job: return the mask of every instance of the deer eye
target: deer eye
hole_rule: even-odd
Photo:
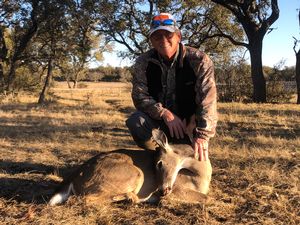
[[[162,161],[160,161],[162,160],[158,161],[156,165],[157,169],[161,170],[163,165]]]

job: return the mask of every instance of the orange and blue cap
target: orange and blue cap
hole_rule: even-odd
[[[177,30],[179,30],[179,29],[176,24],[176,21],[172,15],[168,13],[160,13],[160,14],[153,17],[151,22],[149,34],[149,38],[155,31],[160,30],[165,30],[173,33]]]

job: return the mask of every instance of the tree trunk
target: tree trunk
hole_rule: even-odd
[[[4,91],[4,87],[5,83],[4,78],[4,73],[2,63],[0,58],[0,92]]]
[[[77,82],[78,84],[77,80],[74,79],[73,82],[73,89],[76,89],[77,87]]]
[[[297,104],[300,104],[300,50],[298,50],[298,52],[296,54],[296,76],[297,92]],[[299,14],[300,16],[300,13]]]
[[[50,83],[52,78],[53,60],[51,57],[48,62],[48,66],[47,75],[46,77],[44,86],[42,91],[39,97],[38,104],[43,104],[45,102],[45,98],[48,93],[49,87],[50,87]]]
[[[73,87],[74,89],[77,88],[78,80],[78,75],[79,77],[80,68],[79,70],[76,66],[77,69],[74,70],[75,73],[74,78],[73,84],[74,82]]]
[[[261,40],[257,40],[256,39],[255,44],[250,42],[249,47],[250,56],[251,60],[251,71],[253,86],[253,101],[257,103],[265,103],[266,101],[266,81],[263,73],[262,58],[262,38]]]
[[[6,61],[7,54],[7,50],[5,41],[4,37],[4,33],[2,29],[0,27],[0,87],[1,91],[4,91],[5,84],[4,73],[3,66],[5,59]]]
[[[70,78],[68,77],[66,78],[68,87],[70,90],[72,87],[70,83]]]
[[[15,78],[16,68],[16,60],[15,62],[13,58],[13,61],[12,61],[10,66],[8,75],[7,80],[6,91],[10,92],[12,89],[12,85]]]

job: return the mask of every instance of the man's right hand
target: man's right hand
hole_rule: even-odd
[[[181,119],[174,114],[170,111],[167,109],[162,115],[162,117],[169,130],[170,134],[173,139],[174,135],[177,139],[182,138],[184,138],[185,130],[185,126]]]

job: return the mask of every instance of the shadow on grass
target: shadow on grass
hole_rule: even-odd
[[[115,108],[120,112],[128,115],[132,114],[136,109],[133,107],[129,106],[125,107],[123,106],[121,101],[119,100],[106,100],[105,102],[109,104]]]
[[[79,121],[75,121],[74,124],[64,124],[64,118],[59,119],[57,118],[46,117],[30,116],[30,118],[16,118],[14,122],[9,118],[4,118],[0,119],[0,139],[12,138],[15,139],[22,140],[24,139],[29,142],[33,140],[37,140],[41,138],[45,138],[50,140],[57,139],[59,134],[64,134],[76,138],[81,137],[83,133],[91,132],[98,133],[108,134],[115,137],[130,137],[130,134],[127,128],[120,128],[112,127],[111,124],[93,122],[91,123],[82,123]],[[60,126],[56,126],[57,123],[61,124]],[[62,122],[56,122],[60,120]]]
[[[41,204],[45,204],[48,200],[52,194],[55,186],[53,181],[47,181],[43,180],[37,181],[31,179],[19,178],[0,178],[0,198],[4,198],[8,201],[14,200],[18,202],[30,203]]]
[[[13,175],[22,173],[35,174],[37,173],[42,175],[54,173],[56,169],[55,167],[42,164],[34,164],[26,162],[22,162],[4,161],[0,161],[0,168],[4,174],[8,174]]]
[[[24,162],[0,161],[0,170],[4,173],[0,179],[0,197],[9,200],[15,200],[19,202],[31,203],[34,202],[38,204],[44,203],[49,197],[52,193],[54,189],[59,183],[46,177],[45,175],[54,174],[57,168],[41,164],[36,164]],[[60,168],[63,174],[70,170],[70,168]]]
[[[67,178],[76,170],[87,160],[102,152],[94,150],[90,151],[86,151],[82,153],[82,160],[78,163],[78,154],[76,157],[76,161],[74,162],[75,158],[72,159],[68,158],[65,161],[64,167],[57,167],[48,165],[25,162],[0,161],[0,169],[1,173],[0,184],[0,198],[4,198],[8,201],[14,200],[18,202],[41,204],[47,203],[52,195],[54,194],[56,189],[60,186],[61,182],[50,176],[56,174],[65,179]],[[57,155],[63,154],[57,151],[54,153]]]

